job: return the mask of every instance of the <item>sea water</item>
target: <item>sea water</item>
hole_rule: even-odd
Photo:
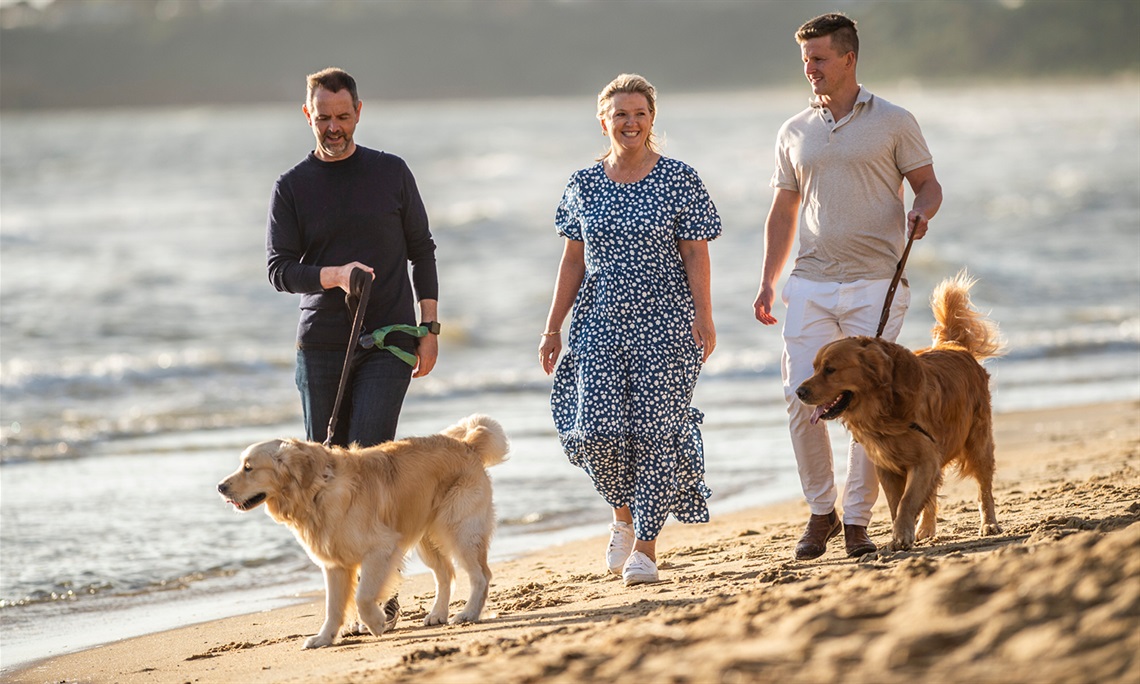
[[[275,292],[265,276],[265,218],[272,182],[313,146],[297,105],[3,113],[0,132],[0,666],[231,613],[258,611],[299,592],[321,589],[320,574],[287,531],[260,513],[238,514],[224,504],[214,489],[249,443],[276,436],[303,436],[293,370],[297,297]],[[926,303],[934,284],[964,267],[979,278],[974,301],[1001,323],[1010,354],[989,364],[998,411],[1140,398],[1140,86],[1134,81],[982,88],[883,87],[876,93],[910,109],[922,124],[946,198],[926,238],[915,244],[907,270],[914,300],[899,342],[915,348],[928,345],[931,316]],[[429,377],[412,381],[399,435],[431,434],[473,411],[499,418],[512,438],[511,460],[492,469],[499,528],[492,552],[499,559],[554,543],[604,533],[608,512],[584,473],[565,462],[548,412],[550,381],[539,369],[537,351],[562,247],[551,222],[567,178],[605,149],[590,98],[390,103],[367,98],[356,141],[403,156],[417,177],[438,247],[441,335],[439,363]],[[712,514],[799,496],[779,374],[780,334],[753,320],[776,129],[806,104],[808,93],[798,89],[701,95],[662,94],[657,124],[666,152],[698,170],[723,218],[724,234],[710,246],[718,348],[703,370],[694,403],[702,410]],[[837,424],[830,432],[839,454],[847,437]]]

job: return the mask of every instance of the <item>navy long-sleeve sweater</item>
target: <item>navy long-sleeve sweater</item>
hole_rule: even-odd
[[[429,230],[427,216],[411,171],[400,157],[357,145],[351,158],[330,163],[319,160],[312,154],[280,177],[275,184],[268,217],[267,244],[268,276],[276,290],[302,294],[297,338],[299,348],[345,349],[352,317],[345,303],[344,290],[321,288],[319,269],[358,261],[374,268],[375,277],[365,318],[365,331],[396,323],[416,324],[415,300],[439,298],[434,242]],[[407,334],[391,333],[386,342],[412,350],[417,340]]]

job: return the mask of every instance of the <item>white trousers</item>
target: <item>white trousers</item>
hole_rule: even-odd
[[[832,448],[825,420],[813,425],[809,421],[814,407],[803,404],[795,395],[795,390],[814,373],[812,364],[818,349],[836,339],[858,335],[875,336],[890,280],[869,280],[846,283],[816,282],[792,275],[783,289],[782,300],[787,308],[783,329],[782,377],[785,397],[788,402],[790,433],[804,495],[812,514],[823,515],[835,510],[837,499]],[[877,476],[861,445],[851,440],[848,451],[848,473],[843,497],[842,516],[844,524],[867,526],[870,521],[872,507],[878,495]],[[883,339],[894,342],[897,338],[910,303],[910,288],[900,281],[892,304],[890,317],[882,335]]]

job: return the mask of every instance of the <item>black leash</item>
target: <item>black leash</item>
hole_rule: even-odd
[[[902,255],[897,265],[896,271],[891,282],[887,292],[877,331],[875,337],[877,338],[881,337],[890,316],[890,308],[903,272],[904,267],[910,252],[914,239],[913,234],[909,238]]]
[[[371,290],[372,279],[369,273],[358,268],[352,271],[350,275],[350,288],[346,298],[346,302],[353,313],[353,321],[339,385],[332,413],[329,422],[327,436],[324,443],[326,447],[332,446],[332,441],[343,397],[350,374],[351,363],[363,327],[363,322]]]

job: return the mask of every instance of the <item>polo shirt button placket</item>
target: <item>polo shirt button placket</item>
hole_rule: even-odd
[[[829,142],[833,139],[835,131],[835,122],[833,117],[831,114],[829,109],[823,107],[823,117],[829,128]]]

